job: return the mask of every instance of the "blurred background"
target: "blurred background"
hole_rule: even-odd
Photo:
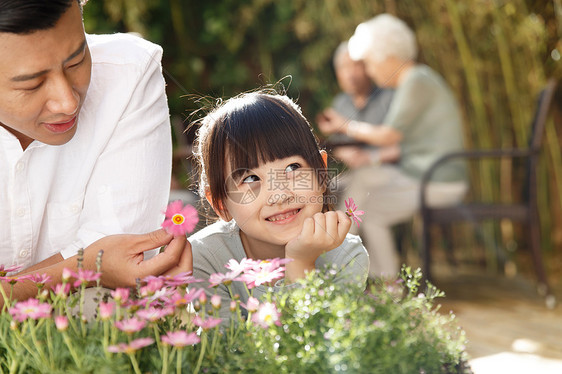
[[[297,100],[307,117],[312,120],[320,110],[329,106],[338,89],[332,63],[333,52],[339,43],[351,36],[357,24],[383,12],[391,13],[405,20],[416,32],[420,49],[419,60],[439,72],[451,85],[463,111],[465,145],[467,149],[524,147],[527,143],[537,95],[549,77],[562,77],[562,0],[467,0],[463,1],[445,0],[294,0],[290,1],[256,0],[89,0],[83,12],[88,33],[135,32],[163,47],[165,75],[172,121],[176,129],[182,130],[198,115],[190,116],[208,98],[229,97],[244,91],[281,80],[292,98]],[[541,229],[548,273],[558,273],[562,268],[561,256],[548,256],[562,250],[562,163],[560,152],[562,132],[549,122],[538,178]],[[517,199],[522,187],[516,177],[524,171],[523,165],[509,162],[482,162],[470,166],[471,196],[485,201]],[[515,256],[521,230],[508,222],[486,224],[482,227],[485,249],[477,253],[490,268],[501,268]],[[175,166],[178,188],[190,188],[192,181],[184,161]],[[481,243],[475,243],[472,230],[456,230],[455,234],[470,252]],[[176,148],[192,142],[193,132],[175,131]],[[186,158],[179,149],[179,159]]]
[[[91,33],[135,32],[164,47],[163,65],[173,126],[177,160],[174,170],[178,189],[190,189],[193,181],[187,160],[194,131],[182,132],[199,113],[192,114],[209,98],[228,98],[241,92],[281,80],[292,98],[296,99],[311,122],[320,111],[328,106],[339,91],[332,63],[333,52],[340,42],[349,38],[358,24],[380,13],[388,12],[406,21],[415,30],[420,48],[419,60],[439,72],[450,84],[462,109],[466,149],[507,148],[526,147],[530,133],[529,125],[535,109],[537,95],[550,77],[562,78],[562,0],[346,0],[299,0],[285,1],[263,0],[90,0],[84,8],[86,31]],[[459,313],[470,337],[481,344],[470,352],[475,356],[484,356],[505,348],[492,348],[493,336],[506,336],[506,350],[515,350],[513,344],[525,337],[545,346],[544,356],[562,358],[554,352],[562,350],[559,340],[539,341],[550,333],[553,325],[562,326],[558,311],[545,317],[544,306],[527,284],[520,287],[485,278],[483,285],[471,277],[442,284],[449,296],[446,306]],[[538,175],[538,196],[544,260],[551,285],[560,290],[562,285],[562,159],[560,150],[562,131],[552,120],[548,122]],[[535,278],[529,253],[526,249],[525,231],[508,221],[482,224],[478,236],[471,227],[454,229],[455,243],[462,245],[460,256],[491,274],[497,273],[514,277],[516,273],[527,274],[530,281]],[[470,164],[471,198],[492,201],[512,202],[520,197],[525,164],[505,160],[498,162],[483,162]],[[475,296],[485,307],[465,295],[479,287],[489,292]],[[530,308],[512,302],[522,295],[533,302]],[[409,243],[413,249],[419,246],[415,225]],[[523,321],[536,320],[539,325],[516,328]],[[512,312],[506,320],[505,308],[511,308]],[[478,314],[482,308],[487,308],[486,314]],[[464,296],[456,298],[459,288]],[[500,287],[489,291],[490,284]],[[493,322],[496,329],[488,329]]]

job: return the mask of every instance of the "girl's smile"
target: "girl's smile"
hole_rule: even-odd
[[[299,213],[301,209],[290,209],[292,210],[285,211],[274,215],[265,219],[268,221],[277,224],[285,224],[292,221],[292,220],[296,218],[297,214]]]

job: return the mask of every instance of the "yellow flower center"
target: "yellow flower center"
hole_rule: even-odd
[[[185,217],[181,214],[175,214],[172,218],[172,222],[177,225],[180,225],[184,223],[185,219]]]

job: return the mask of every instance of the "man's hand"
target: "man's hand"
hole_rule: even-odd
[[[316,119],[318,127],[322,133],[326,135],[330,135],[334,133],[345,133],[347,120],[333,109],[332,108],[328,108],[321,113]]]
[[[335,158],[341,160],[347,166],[352,169],[355,169],[360,167],[371,163],[371,156],[370,152],[356,146],[342,146],[334,149],[333,154]]]
[[[312,217],[305,219],[301,233],[287,244],[285,248],[285,257],[295,260],[286,264],[285,276],[288,281],[292,282],[300,278],[304,277],[306,271],[315,270],[315,261],[320,255],[337,247],[342,244],[351,226],[351,220],[343,211],[331,211],[324,213],[317,213]]]
[[[131,235],[127,234],[107,236],[95,242],[86,248],[84,254],[87,267],[92,267],[98,252],[103,249],[101,272],[102,276],[101,281],[102,285],[109,288],[134,286],[137,278],[143,278],[149,275],[168,275],[172,276],[178,273],[192,271],[193,265],[191,246],[184,236],[174,237],[161,229],[156,231],[140,235]],[[144,260],[144,252],[153,249],[158,248],[166,244],[166,249],[149,260]]]

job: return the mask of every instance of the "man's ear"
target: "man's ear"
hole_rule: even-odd
[[[320,150],[320,153],[325,167],[327,168],[328,156],[327,152],[324,150]]]

